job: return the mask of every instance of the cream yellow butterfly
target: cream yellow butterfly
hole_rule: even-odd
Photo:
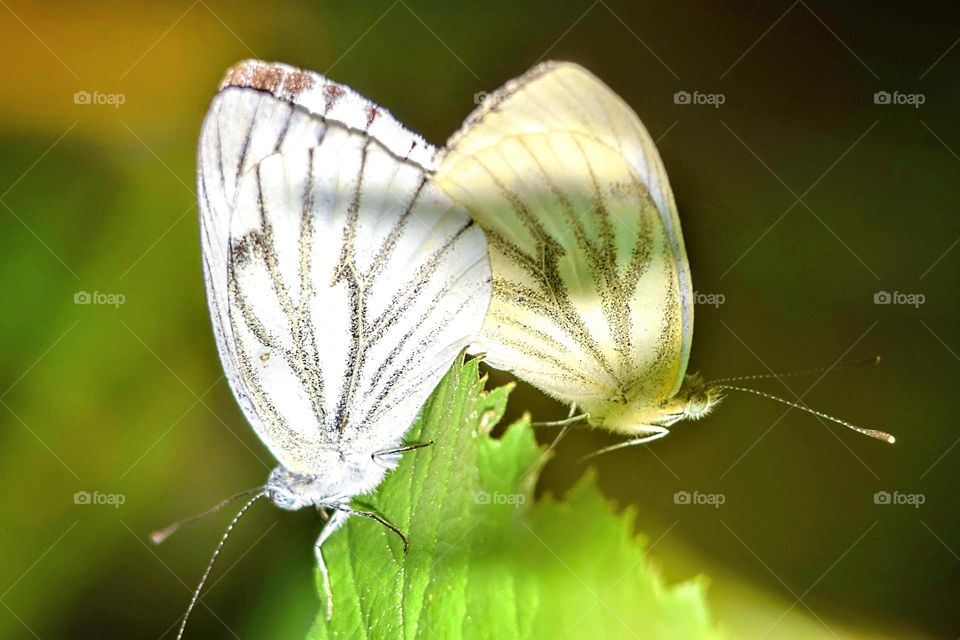
[[[469,211],[486,233],[494,279],[494,296],[482,329],[471,350],[485,354],[489,365],[508,370],[559,400],[580,408],[589,424],[630,437],[612,449],[665,437],[674,422],[707,416],[727,388],[773,397],[758,391],[721,383],[707,383],[699,374],[686,374],[693,332],[693,289],[677,211],[665,170],[651,137],[629,105],[591,73],[573,63],[543,63],[486,98],[442,150],[434,183]],[[865,434],[893,442],[891,436],[838,421]],[[810,412],[807,407],[774,398]]]

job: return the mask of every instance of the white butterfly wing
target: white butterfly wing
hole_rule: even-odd
[[[419,409],[461,349],[475,337],[490,299],[490,272],[483,235],[464,211],[425,179],[434,149],[401,127],[389,114],[344,87],[319,77],[276,65],[245,63],[230,73],[205,123],[200,149],[201,227],[208,296],[219,349],[230,384],[252,426],[277,458],[292,471],[318,472],[335,449],[371,452],[394,446],[411,425]]]
[[[449,142],[439,161],[436,183],[471,213],[487,234],[494,277],[494,298],[474,350],[486,353],[491,365],[507,369],[562,400],[583,403],[629,398],[655,400],[671,397],[683,381],[692,337],[693,311],[690,275],[672,192],[654,143],[633,111],[603,83],[581,67],[567,63],[545,63],[488,97]]]

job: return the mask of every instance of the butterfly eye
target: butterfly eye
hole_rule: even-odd
[[[274,490],[269,493],[270,500],[279,508],[286,510],[294,510],[294,507],[296,500],[292,494],[287,493]]]

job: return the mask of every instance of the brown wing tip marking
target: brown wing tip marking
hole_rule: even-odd
[[[235,66],[228,71],[222,83],[220,88],[235,87],[249,88],[273,94],[284,99],[291,100],[313,86],[315,80],[309,74],[296,70],[289,70],[283,67],[259,62],[246,62]]]
[[[281,82],[285,71],[279,67],[257,62],[246,62],[235,66],[228,71],[221,85],[221,89],[228,87],[244,87],[273,93]]]
[[[367,119],[366,124],[368,130],[378,115],[379,113],[378,108],[372,105],[369,105],[366,110]]]
[[[298,95],[312,88],[314,83],[313,77],[301,71],[295,71],[285,76],[283,84],[283,92],[289,99],[293,99]]]
[[[324,84],[323,91],[326,102],[326,111],[329,112],[333,107],[342,97],[347,92],[340,86],[332,83]]]

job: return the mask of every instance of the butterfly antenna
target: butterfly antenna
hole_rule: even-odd
[[[181,640],[183,636],[188,619],[199,598],[202,589],[205,584],[218,557],[226,541],[237,523],[254,502],[263,497],[268,495],[266,490],[262,488],[257,488],[258,493],[246,502],[229,524],[217,545],[199,582],[193,593],[189,604],[185,613],[177,634],[176,639]],[[217,508],[230,500],[222,502]]]
[[[257,487],[240,492],[225,499],[203,512],[175,522],[163,529],[155,531],[150,534],[150,539],[154,545],[159,545],[183,526],[197,521],[217,512],[225,506],[241,498],[264,489],[261,487]]]
[[[885,432],[861,427],[819,411],[815,410],[803,405],[765,392],[750,388],[732,385],[721,384],[713,387],[722,390],[734,390],[749,393],[773,400],[792,407],[831,421],[868,436],[893,444],[896,440],[894,436]]]
[[[779,373],[758,374],[724,378],[713,380],[712,383],[718,383],[737,382],[753,380],[790,377],[823,373],[835,370],[866,366],[874,366],[879,364],[881,356],[877,355],[871,357],[839,364],[833,366],[819,367],[798,371]]]

